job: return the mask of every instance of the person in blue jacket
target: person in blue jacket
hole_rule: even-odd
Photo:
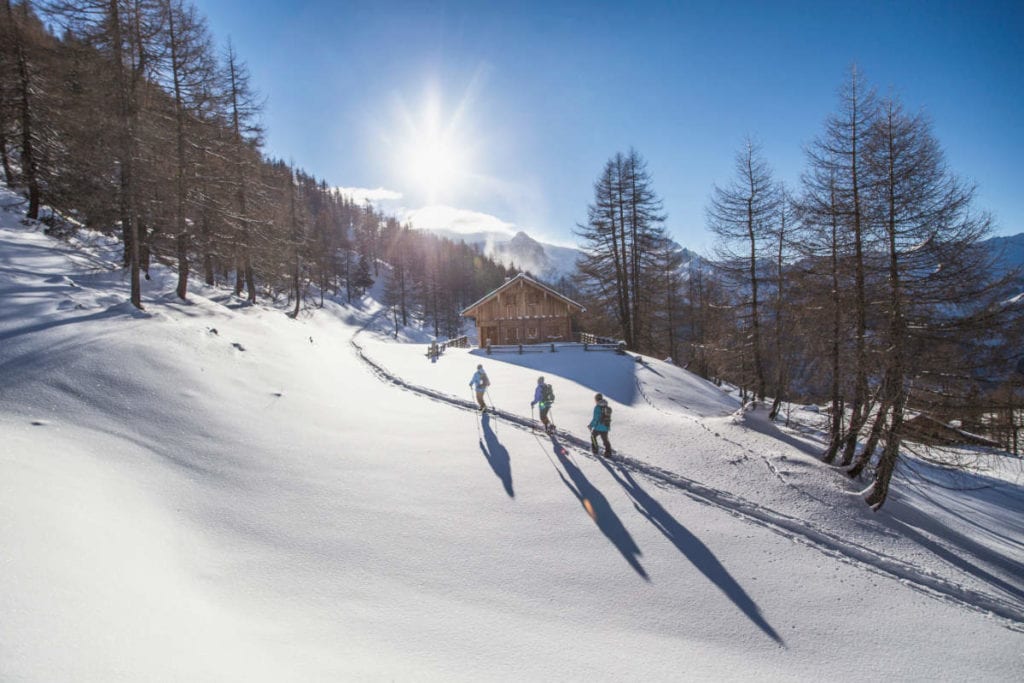
[[[485,393],[490,383],[485,371],[483,370],[482,365],[478,364],[477,369],[468,385],[474,389],[476,399],[481,412],[486,411],[486,405],[484,399]]]
[[[538,404],[539,408],[540,419],[544,426],[545,432],[551,432],[554,426],[549,421],[548,415],[554,400],[553,390],[550,385],[546,384],[543,376],[538,378],[533,401],[532,400],[531,407]]]
[[[592,419],[589,425],[591,432],[591,441],[592,451],[596,456],[599,450],[598,443],[599,435],[604,445],[604,457],[612,457],[612,452],[609,437],[611,414],[611,408],[601,393],[595,394],[595,405]]]

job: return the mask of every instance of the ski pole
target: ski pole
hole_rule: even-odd
[[[531,425],[533,426],[533,430],[536,431],[536,428],[534,416],[534,405],[535,404],[531,403]]]

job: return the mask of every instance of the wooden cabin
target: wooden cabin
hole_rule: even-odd
[[[489,343],[495,345],[564,342],[573,340],[573,316],[585,310],[581,305],[523,274],[519,274],[462,311],[461,316],[475,320],[479,346],[486,347]]]

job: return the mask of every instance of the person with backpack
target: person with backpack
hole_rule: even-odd
[[[597,455],[599,450],[598,443],[599,435],[604,445],[604,457],[612,457],[612,450],[609,439],[609,435],[612,410],[601,393],[595,394],[595,405],[592,419],[589,425],[591,432],[591,444],[593,454]]]
[[[485,393],[490,383],[482,365],[478,364],[477,369],[468,385],[474,389],[477,402],[481,412],[485,412],[487,407],[484,398]]]
[[[545,432],[551,433],[554,428],[553,423],[550,423],[548,415],[554,401],[554,394],[552,386],[546,383],[543,376],[538,378],[533,401],[531,403],[531,408],[535,405],[539,405],[540,419],[544,426]]]

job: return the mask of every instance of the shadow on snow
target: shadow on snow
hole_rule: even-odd
[[[692,533],[672,516],[667,510],[642,488],[625,468],[610,465],[605,459],[600,461],[631,498],[637,511],[646,518],[702,573],[710,580],[755,624],[767,635],[779,644],[784,645],[782,638],[761,614],[759,607],[708,548]]]
[[[643,554],[606,498],[586,477],[583,473],[568,456],[566,449],[561,445],[555,436],[551,435],[550,439],[554,453],[563,470],[556,469],[562,481],[578,500],[584,509],[605,536],[609,539],[635,571],[646,580],[650,580],[645,569],[640,563],[638,557]]]
[[[509,497],[514,497],[510,457],[506,448],[501,444],[492,428],[490,415],[485,413],[482,418],[483,435],[479,442],[480,449],[494,473],[502,482],[504,488]]]

